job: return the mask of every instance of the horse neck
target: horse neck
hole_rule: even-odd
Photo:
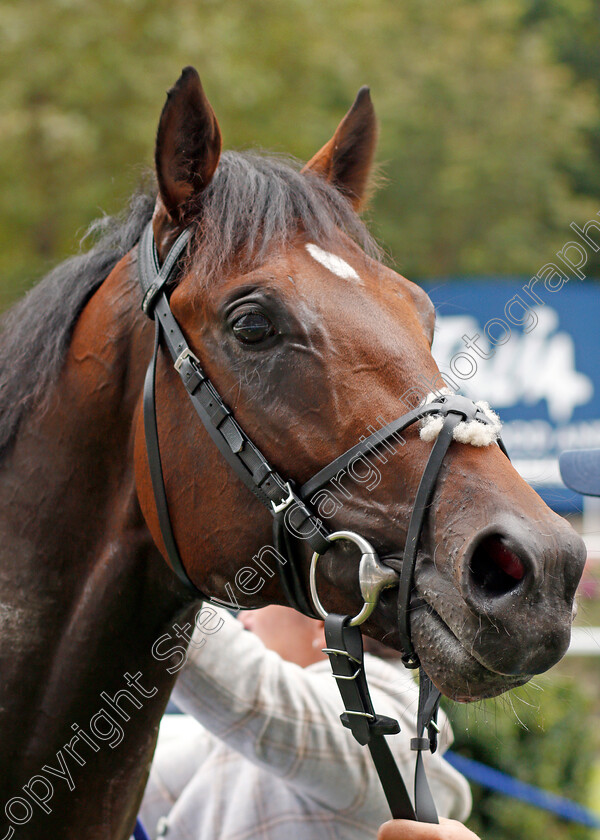
[[[15,803],[13,813],[24,819],[32,811],[27,823],[0,825],[0,837],[29,837],[127,838],[143,788],[159,721],[176,675],[152,654],[153,642],[172,630],[174,619],[190,610],[189,602],[154,546],[138,507],[133,474],[133,428],[151,343],[151,328],[137,315],[139,293],[129,278],[130,258],[124,258],[94,295],[78,320],[60,379],[52,396],[23,422],[13,448],[5,457],[0,474],[0,576],[2,595],[0,734],[0,809],[10,797],[21,797],[25,804]],[[103,708],[108,715],[96,724],[107,733],[111,719],[122,728],[110,740],[93,737],[98,750],[83,740],[73,741],[77,725],[90,734],[90,720]],[[34,776],[43,776],[54,791],[45,808],[21,788]],[[122,690],[119,703],[122,713],[110,706],[110,698]],[[67,766],[63,779],[42,768],[58,768]],[[44,782],[38,781],[31,789],[44,799]]]

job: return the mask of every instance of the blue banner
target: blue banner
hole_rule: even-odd
[[[438,316],[432,352],[448,384],[476,400],[485,400],[499,413],[504,423],[503,437],[511,457],[522,474],[556,510],[580,509],[582,499],[563,486],[558,471],[557,454],[566,449],[600,447],[600,284],[573,279],[554,286],[535,281],[495,278],[470,281],[450,279],[423,284],[435,304]]]

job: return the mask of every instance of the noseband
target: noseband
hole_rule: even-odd
[[[444,458],[460,422],[491,423],[484,410],[470,399],[457,395],[442,395],[404,414],[337,457],[300,488],[277,472],[241,428],[202,369],[170,309],[166,286],[174,277],[191,235],[189,227],[181,233],[160,267],[151,222],[141,237],[138,253],[139,279],[143,291],[142,311],[155,322],[154,352],[145,377],[143,404],[147,453],[160,529],[170,565],[182,582],[203,600],[225,603],[203,594],[190,579],[181,559],[170,520],[161,462],[155,406],[155,372],[161,336],[197,414],[216,446],[241,481],[266,506],[273,518],[274,546],[287,562],[278,564],[283,590],[290,606],[307,615],[324,617],[328,654],[347,710],[341,719],[359,742],[370,746],[393,815],[415,819],[415,812],[383,736],[399,730],[397,722],[374,713],[362,665],[362,644],[359,627],[372,613],[383,589],[398,585],[398,628],[405,666],[419,668],[419,660],[411,640],[409,612],[426,603],[412,598],[414,571],[424,522]],[[349,531],[330,532],[311,507],[309,499],[356,459],[378,449],[386,440],[433,414],[443,421],[421,477],[411,515],[402,560],[389,557],[382,562],[366,538]],[[364,604],[354,618],[327,613],[317,595],[316,570],[319,558],[338,540],[349,540],[360,549],[359,581]],[[417,737],[411,745],[418,755],[415,788],[416,809],[419,819],[437,823],[435,808],[425,780],[421,754],[423,749],[436,749],[436,716],[440,695],[421,668]],[[313,550],[310,572],[310,600],[297,563],[301,542],[306,542]],[[498,437],[502,452],[507,452]]]

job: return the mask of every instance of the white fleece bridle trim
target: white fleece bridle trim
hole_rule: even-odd
[[[480,401],[475,403],[491,422],[487,424],[476,420],[461,421],[453,430],[453,438],[458,442],[479,447],[487,446],[495,442],[499,437],[502,425],[499,416],[492,410],[487,402]],[[431,415],[424,418],[420,424],[420,438],[425,441],[432,441],[437,438],[442,428],[445,418],[440,415]],[[436,400],[442,395],[450,395],[454,393],[448,388],[443,388],[438,391],[429,393],[425,400],[426,405]]]

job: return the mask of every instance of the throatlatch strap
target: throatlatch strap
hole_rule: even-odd
[[[144,426],[149,466],[155,501],[161,533],[170,564],[177,577],[189,588],[195,592],[199,592],[188,576],[179,554],[170,519],[161,461],[155,403],[155,380],[157,357],[160,340],[160,328],[157,320],[155,327],[155,337],[153,355],[145,377],[143,397],[143,404]]]

